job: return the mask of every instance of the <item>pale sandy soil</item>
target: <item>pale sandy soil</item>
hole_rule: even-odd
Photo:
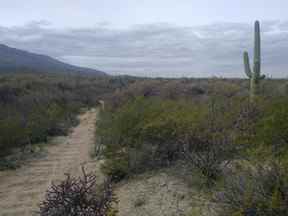
[[[0,216],[32,216],[38,209],[39,202],[43,199],[45,192],[53,180],[54,181],[58,181],[65,178],[64,173],[69,173],[75,176],[81,175],[81,166],[84,165],[87,171],[95,170],[95,161],[90,160],[90,154],[93,146],[95,133],[95,123],[98,110],[94,109],[84,113],[80,117],[80,124],[74,128],[69,136],[55,138],[53,141],[56,145],[50,145],[47,149],[48,153],[46,157],[31,161],[24,165],[20,168],[15,170],[0,172]]]
[[[118,212],[117,216],[201,216],[214,216],[213,212],[209,210],[211,206],[209,202],[197,191],[181,178],[175,175],[174,167],[166,169],[152,173],[146,173],[136,177],[133,179],[120,183],[116,188],[115,193],[118,200],[117,208]]]

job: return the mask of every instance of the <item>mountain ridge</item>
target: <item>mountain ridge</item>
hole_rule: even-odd
[[[106,73],[99,70],[83,67],[72,65],[61,61],[47,55],[39,54],[19,49],[8,46],[4,44],[0,44],[0,73],[5,72],[11,72],[20,71],[24,69],[33,71],[42,72],[47,72],[51,73],[55,72],[60,73],[82,73],[94,75],[107,75]]]

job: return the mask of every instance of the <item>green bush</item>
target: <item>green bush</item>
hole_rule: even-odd
[[[189,94],[185,92],[183,97],[179,83],[175,82],[172,86],[177,87],[177,93],[170,91],[163,95],[160,84],[171,87],[168,80],[158,80],[153,83],[146,80],[142,87],[136,84],[132,86],[135,91],[123,92],[127,95],[117,94],[116,103],[112,103],[105,112],[101,113],[97,131],[99,138],[99,144],[103,146],[106,161],[103,167],[106,174],[114,176],[117,181],[128,175],[144,172],[149,169],[172,165],[176,160],[184,160],[186,165],[192,165],[208,184],[220,187],[220,191],[217,195],[217,209],[221,209],[219,215],[273,215],[287,215],[287,177],[286,173],[288,165],[287,149],[288,139],[288,103],[287,96],[281,95],[278,89],[268,90],[279,81],[265,81],[271,84],[259,98],[252,104],[248,102],[245,92],[241,90],[240,81],[235,81],[232,85],[222,80],[211,80],[211,83],[202,83],[200,87],[206,90],[191,99]],[[217,187],[208,187],[209,191],[213,190]],[[250,167],[251,171],[242,171]],[[272,163],[281,162],[276,166]],[[263,167],[258,167],[259,162]]]
[[[268,104],[264,109],[263,116],[257,123],[256,135],[253,141],[267,156],[267,154],[276,158],[286,158],[288,153],[288,147],[287,149],[288,143],[288,98],[281,98],[279,99],[275,99]]]
[[[81,107],[89,107],[96,106],[100,98],[103,94],[113,92],[119,85],[117,78],[110,77],[86,76],[61,75],[51,74],[16,73],[7,75],[0,75],[0,158],[5,157],[11,153],[16,147],[22,149],[28,145],[40,142],[46,142],[49,136],[64,135],[67,133],[69,128],[77,123],[77,115]],[[134,81],[127,78],[127,83]]]
[[[119,176],[123,177],[132,173],[137,173],[142,172],[148,169],[169,165],[177,160],[187,160],[195,167],[202,170],[204,174],[210,177],[211,172],[207,173],[208,167],[213,164],[210,170],[214,170],[216,166],[220,166],[222,162],[233,157],[237,150],[233,125],[239,113],[238,108],[229,110],[230,105],[218,103],[213,105],[217,110],[217,114],[211,112],[211,107],[205,103],[194,103],[187,101],[179,101],[165,100],[158,98],[151,98],[139,97],[123,105],[119,109],[102,113],[98,125],[98,145],[103,145],[106,162],[104,166],[104,170],[107,174]],[[201,165],[195,161],[190,161],[193,152],[193,159],[201,155],[211,155],[212,152],[216,154],[206,160],[201,161]]]
[[[21,124],[19,117],[15,115],[16,116],[11,117],[8,117],[4,119],[0,120],[0,129],[1,133],[0,140],[0,147],[1,151],[0,152],[0,156],[4,155],[8,152],[10,148],[18,146],[26,139],[26,135],[25,132],[22,127]]]
[[[226,176],[222,191],[217,193],[214,200],[218,205],[216,211],[220,215],[226,216],[235,215],[244,216],[248,215],[265,216],[283,216],[288,214],[288,205],[287,201],[288,197],[288,186],[287,182],[288,178],[287,173],[287,169],[275,164],[266,164],[266,166],[261,166],[255,167],[251,170],[249,170],[230,176]]]
[[[189,112],[186,105],[186,112],[184,108],[171,101],[163,101],[155,99],[150,99],[138,98],[134,101],[131,101],[123,106],[114,113],[103,113],[98,124],[98,136],[100,136],[101,143],[105,146],[104,154],[107,159],[105,170],[108,174],[114,174],[118,176],[124,176],[132,172],[141,172],[150,166],[160,166],[171,162],[174,158],[179,157],[179,145],[177,145],[177,138],[179,131],[185,127],[183,123],[177,117],[185,117],[179,113]]]

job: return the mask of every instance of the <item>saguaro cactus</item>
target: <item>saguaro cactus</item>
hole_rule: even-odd
[[[250,80],[250,101],[253,102],[255,98],[255,96],[258,92],[259,86],[259,82],[265,78],[265,75],[261,75],[261,44],[260,29],[260,25],[259,21],[255,21],[254,44],[254,62],[253,71],[251,70],[249,60],[249,56],[247,51],[245,51],[243,56],[245,72],[248,77]]]

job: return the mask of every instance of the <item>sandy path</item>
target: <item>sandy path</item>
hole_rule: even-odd
[[[89,168],[88,169],[95,165],[93,161],[91,161],[90,156],[91,149],[93,145],[95,132],[95,123],[97,114],[97,110],[94,109],[86,112],[80,116],[80,124],[74,128],[71,134],[67,137],[58,138],[57,141],[60,144],[48,146],[48,153],[47,157],[33,161],[16,170],[0,172],[0,216],[31,216],[35,210],[37,210],[39,202],[43,199],[45,192],[52,181],[60,180],[64,178],[64,173],[70,173],[74,175],[79,175],[81,172],[80,166],[85,164]]]

